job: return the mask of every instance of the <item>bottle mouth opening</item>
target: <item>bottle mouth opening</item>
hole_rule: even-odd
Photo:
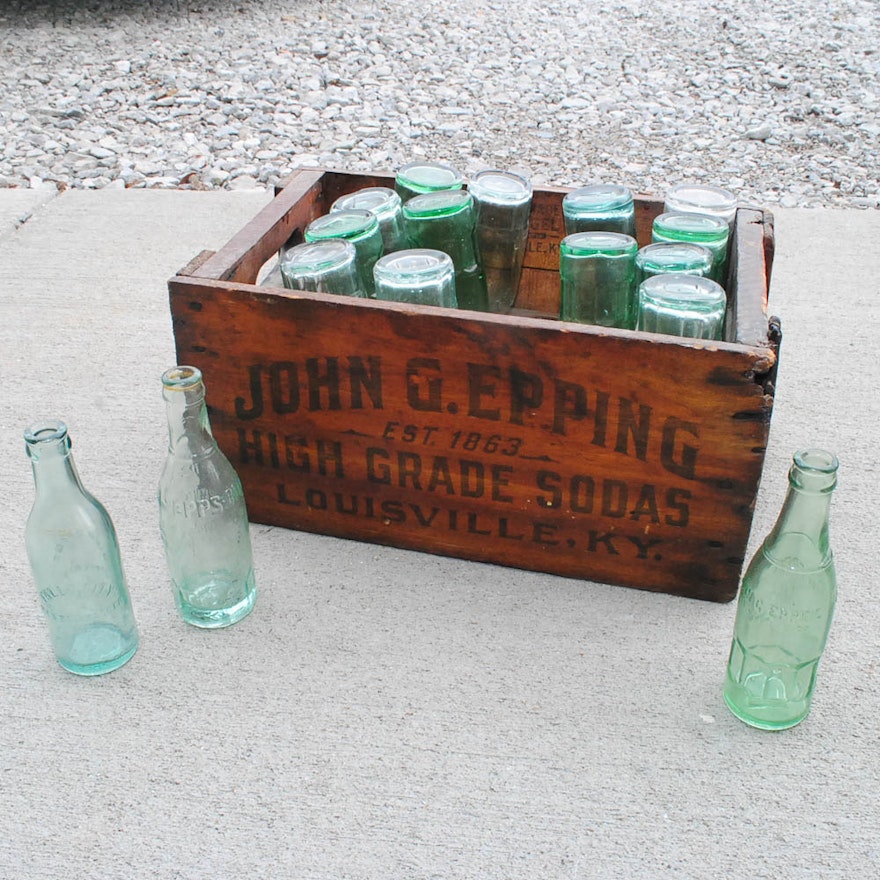
[[[162,376],[162,383],[165,388],[172,391],[186,391],[202,383],[202,373],[198,368],[186,365],[179,365],[167,370]]]
[[[797,466],[803,470],[824,474],[832,474],[836,473],[839,467],[839,461],[835,455],[825,450],[814,448],[798,451],[794,456],[794,461]]]
[[[36,444],[44,442],[58,441],[66,438],[68,434],[68,429],[66,425],[63,421],[55,419],[49,419],[33,424],[26,429],[24,433],[24,438],[28,444]]]
[[[790,472],[790,483],[801,491],[818,494],[829,494],[836,486],[839,463],[836,455],[821,449],[812,448],[796,452],[793,457],[793,462]]]

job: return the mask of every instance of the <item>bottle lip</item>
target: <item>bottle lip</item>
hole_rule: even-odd
[[[653,222],[652,227],[653,231],[663,234],[674,232],[687,235],[695,241],[719,242],[728,240],[730,229],[728,223],[722,218],[707,214],[685,213],[674,213],[670,212],[658,215]]]
[[[588,231],[570,234],[563,239],[560,246],[560,252],[569,256],[635,256],[638,249],[637,241],[629,234],[606,231]]]
[[[724,218],[729,223],[733,221],[738,206],[735,194],[720,187],[698,184],[684,183],[672,186],[667,191],[664,204],[664,213],[693,213],[708,214]]]
[[[491,169],[487,169],[477,173],[468,184],[468,191],[478,200],[514,205],[527,203],[532,197],[533,191],[530,181],[524,177],[513,172]]]
[[[356,258],[356,250],[351,241],[338,238],[331,238],[301,243],[284,250],[280,260],[282,269],[295,274],[312,274],[321,273],[341,268],[354,262]]]
[[[701,244],[675,241],[671,242],[656,242],[643,247],[637,252],[636,263],[640,268],[660,269],[685,272],[701,269],[707,272],[711,269],[713,262],[713,256],[710,250]]]
[[[367,187],[339,197],[331,206],[330,213],[349,210],[365,210],[369,211],[378,217],[384,217],[394,213],[401,207],[401,198],[393,189],[386,187]]]
[[[307,242],[331,238],[341,238],[351,240],[357,240],[378,232],[378,221],[375,215],[368,210],[345,209],[335,211],[317,218],[310,223],[304,233]]]
[[[164,388],[170,391],[185,391],[190,390],[202,384],[203,380],[201,371],[196,367],[188,365],[178,365],[165,371],[162,376],[162,381]]]
[[[638,293],[641,301],[652,303],[661,307],[672,307],[701,312],[711,312],[726,304],[726,295],[724,289],[716,282],[710,278],[683,272],[663,272],[649,277],[639,284]]]
[[[837,483],[838,459],[834,454],[820,448],[807,448],[796,452],[793,457],[793,461],[789,474],[790,484],[797,490],[811,494],[827,494],[833,491]]]
[[[377,280],[396,281],[421,281],[427,279],[432,280],[454,275],[454,266],[451,258],[447,253],[432,249],[408,249],[384,255],[375,265],[374,272]]]
[[[795,464],[803,470],[807,470],[825,474],[832,474],[836,473],[839,467],[839,462],[836,456],[831,452],[818,448],[808,448],[795,452],[793,459]]]
[[[410,219],[424,219],[429,218],[451,216],[467,210],[473,203],[473,196],[467,190],[440,190],[413,197],[406,202],[403,207],[404,216]]]
[[[437,190],[463,186],[463,177],[454,167],[445,164],[419,161],[406,164],[399,169],[397,173],[398,182],[410,188],[427,192]]]
[[[595,211],[612,210],[629,207],[633,202],[633,195],[629,188],[620,184],[591,184],[571,191],[563,197],[563,209],[574,212],[581,211],[591,212]]]
[[[30,445],[36,445],[42,443],[63,440],[68,436],[68,429],[66,424],[62,421],[58,419],[45,419],[30,425],[24,432],[25,441]]]

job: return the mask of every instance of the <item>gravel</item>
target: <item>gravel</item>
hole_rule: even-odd
[[[625,183],[638,192],[660,194],[673,182],[700,181],[734,189],[743,200],[769,205],[880,208],[880,14],[876,0],[776,0],[723,0],[709,4],[664,0],[599,3],[594,0],[419,0],[239,0],[106,0],[11,0],[0,9],[0,187],[137,187],[243,189],[275,185],[298,167],[318,165],[347,170],[393,170],[409,160],[427,158],[452,163],[468,176],[487,166],[518,170],[537,184],[571,186],[595,181]]]

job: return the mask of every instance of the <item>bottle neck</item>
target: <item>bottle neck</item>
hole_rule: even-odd
[[[821,568],[828,564],[832,557],[829,535],[829,517],[832,494],[836,484],[836,461],[823,470],[804,466],[796,457],[789,474],[789,490],[775,526],[765,541],[766,552],[784,566],[799,570],[812,570]]]
[[[210,453],[214,448],[215,443],[210,427],[205,400],[204,386],[200,384],[184,390],[164,390],[169,436],[169,450],[173,455],[188,456]]]
[[[48,499],[58,499],[63,493],[85,493],[70,450],[70,441],[66,434],[58,439],[41,440],[37,443],[27,445],[33,471],[37,501]]]

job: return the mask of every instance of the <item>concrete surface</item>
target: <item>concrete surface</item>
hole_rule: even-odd
[[[773,522],[784,493],[790,453],[806,444],[837,450],[842,463],[832,522],[841,596],[810,718],[789,732],[767,735],[740,724],[723,707],[721,688],[735,608],[256,526],[252,526],[260,594],[255,613],[229,631],[201,632],[185,627],[173,608],[157,526],[155,488],[164,454],[165,426],[158,376],[175,359],[165,280],[204,247],[217,248],[260,208],[266,194],[104,190],[68,192],[36,207],[23,226],[0,226],[0,446],[3,630],[0,649],[0,878],[304,878],[524,878],[870,878],[880,871],[878,606],[873,585],[877,561],[878,330],[880,322],[880,213],[793,210],[777,212],[778,249],[771,302],[786,331],[774,423],[752,539],[753,548]],[[41,415],[67,419],[82,480],[109,508],[117,526],[141,635],[139,654],[122,670],[90,681],[67,674],[54,662],[24,553],[23,529],[34,491],[20,432]],[[19,193],[0,190],[0,217],[19,211]]]

